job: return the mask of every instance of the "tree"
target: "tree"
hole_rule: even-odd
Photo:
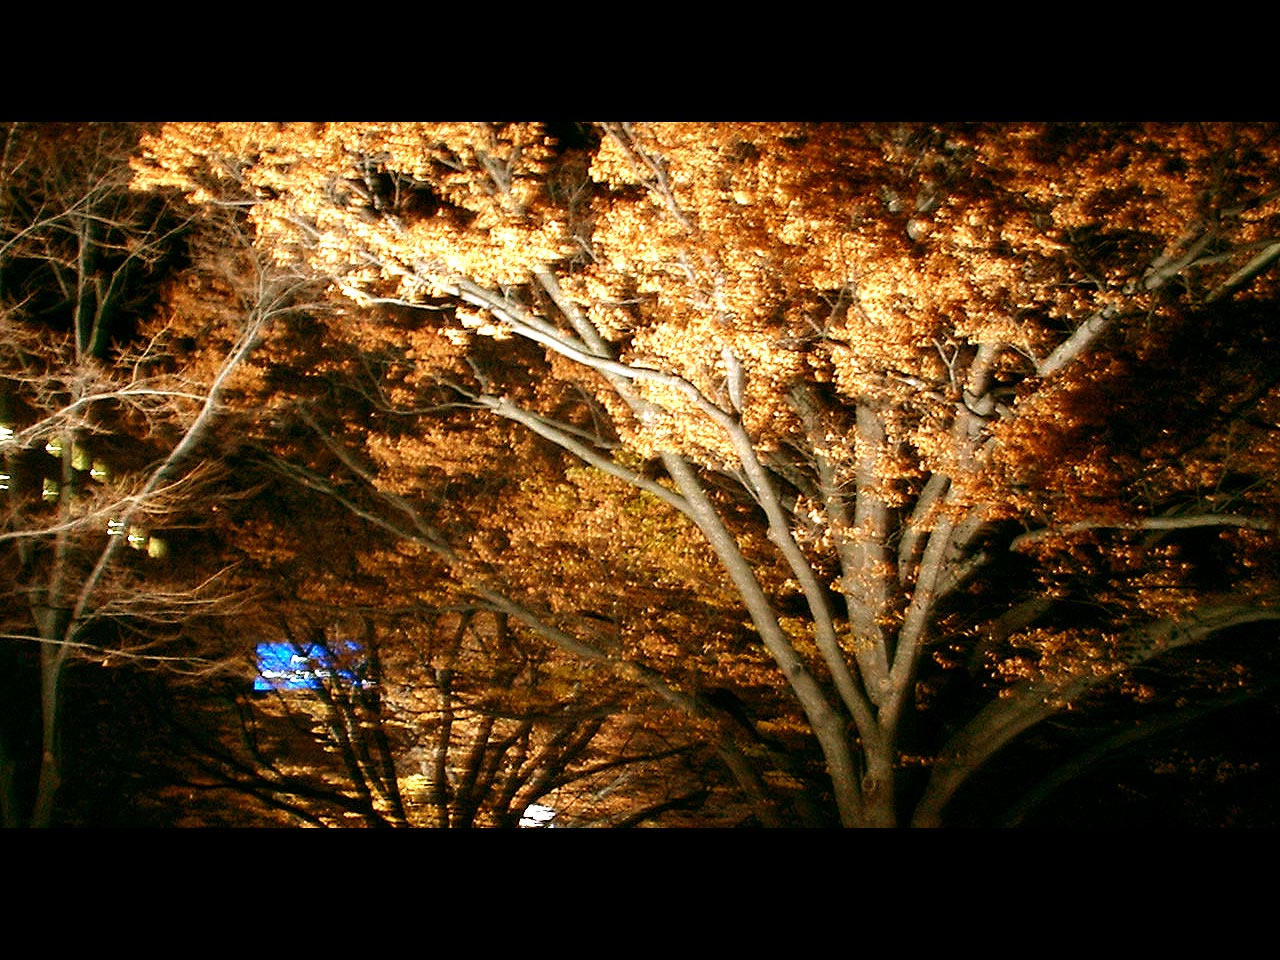
[[[655,667],[658,660],[678,670],[691,666],[666,636],[672,630],[699,632],[727,663],[741,631],[730,592],[711,605],[706,587],[715,558],[699,547],[696,530],[623,485],[578,469],[565,474],[565,461],[517,426],[496,434],[474,430],[475,412],[449,401],[434,410],[456,416],[420,432],[392,405],[382,378],[393,361],[380,348],[353,355],[341,332],[351,319],[338,311],[307,317],[254,356],[259,390],[241,404],[250,413],[237,424],[239,475],[262,467],[293,482],[294,493],[278,488],[268,504],[242,506],[225,538],[239,549],[238,568],[251,582],[276,584],[257,633],[269,636],[299,601],[338,622],[353,614],[372,620],[386,689],[403,689],[386,716],[403,743],[429,741],[443,763],[450,750],[444,727],[420,705],[426,690],[443,700],[466,689],[467,712],[530,720],[542,728],[609,715],[609,704],[626,703],[625,739],[608,720],[598,739],[632,744],[604,767],[632,782],[627,798],[638,803],[636,764],[653,765],[635,743],[654,741],[669,770],[648,777],[659,795],[649,805],[669,820],[687,798],[714,794],[722,816],[733,822],[751,815],[719,802],[722,774],[709,771],[705,757],[683,745],[698,727],[756,805],[761,822],[778,822],[743,752],[761,744],[759,732],[696,691],[716,688],[705,670],[682,678],[676,690]],[[581,782],[583,765],[543,759],[529,785],[563,794],[566,776]],[[575,819],[635,820],[644,814],[611,794],[607,810],[584,807],[578,790]],[[596,501],[591,538],[552,537],[581,518],[580,496]],[[499,650],[519,650],[524,668],[509,677],[505,659],[494,666],[482,650],[509,633],[520,641],[497,643]],[[432,803],[458,825],[475,820],[464,792]],[[737,681],[757,670],[756,690],[771,686],[755,658],[741,652],[731,660]],[[452,641],[430,640],[453,617],[463,617],[463,632]],[[483,811],[485,823],[516,819],[523,808]],[[334,503],[371,528],[363,532],[331,514]],[[546,691],[568,685],[575,694],[572,710]],[[502,467],[515,457],[531,474],[515,479]],[[618,590],[646,613],[623,615]],[[442,654],[465,635],[466,657]],[[645,691],[640,698],[617,692],[619,682]],[[451,725],[464,740],[476,735],[475,726]],[[689,777],[672,766],[692,767],[697,785],[683,788]],[[452,693],[437,689],[436,677],[448,674]],[[395,478],[380,485],[371,472],[370,454],[382,478]],[[622,524],[630,535],[620,538],[607,533]],[[421,760],[397,754],[413,770]]]
[[[321,634],[345,623],[376,665],[378,714],[361,725],[389,741],[398,789],[411,808],[396,821],[443,826],[515,825],[528,805],[554,794],[556,809],[571,808],[574,823],[636,821],[661,813],[669,823],[675,810],[723,790],[701,741],[706,734],[679,714],[696,704],[668,688],[657,671],[621,654],[628,637],[601,611],[612,609],[604,590],[548,592],[539,588],[567,574],[581,580],[595,562],[583,553],[541,570],[535,556],[550,546],[544,532],[557,526],[552,503],[574,509],[566,491],[544,490],[536,477],[516,485],[487,474],[503,450],[482,433],[461,447],[444,433],[417,437],[443,466],[440,478],[420,469],[405,474],[404,490],[379,489],[355,455],[337,439],[369,428],[370,385],[347,370],[320,391],[326,401],[302,416],[304,429],[288,437],[261,435],[238,459],[294,481],[268,503],[242,503],[231,539],[247,554],[239,568],[258,582],[281,584],[277,594],[260,599],[259,637],[272,636],[288,623],[310,622],[289,632],[313,645]],[[522,543],[490,544],[510,561],[517,552],[528,556],[526,583],[502,578],[478,555],[463,562],[453,545],[504,535],[486,518],[537,513],[539,522]],[[679,614],[680,605],[652,587],[631,597],[652,602],[650,621]],[[673,554],[668,533],[652,552],[654,563]],[[276,367],[262,380],[296,382],[299,376]],[[348,711],[316,693],[330,717]],[[624,795],[599,782],[605,778],[630,785]],[[577,640],[559,625],[578,623]],[[528,437],[497,437],[527,447]],[[602,526],[616,513],[604,502]],[[723,816],[734,816],[733,803],[721,804]],[[315,370],[308,356],[300,368]],[[387,795],[388,806],[405,808]]]
[[[726,589],[782,677],[823,763],[833,817],[846,825],[941,824],[956,793],[1018,735],[1109,690],[1142,699],[1141,671],[1233,629],[1275,630],[1276,339],[1266,326],[1280,253],[1280,146],[1275,125],[472,124],[175,124],[145,140],[137,185],[182,188],[194,204],[247,206],[260,250],[308,269],[354,301],[339,337],[375,358],[391,427],[352,437],[342,466],[419,525],[400,529],[435,555],[462,586],[579,656],[628,667],[696,713],[709,701],[650,649],[609,650],[593,626],[565,616],[566,598],[605,590],[604,579],[555,584],[510,542],[531,529],[532,511],[493,513],[512,487],[475,514],[455,499],[435,515],[461,519],[459,537],[442,537],[408,498],[417,469],[446,470],[443,437],[479,437],[482,414],[539,438],[498,469],[531,478],[544,502],[556,481],[550,448],[592,469],[575,494],[583,520],[598,508],[601,486],[617,482],[646,497],[638,523],[659,515],[691,532],[718,570],[679,605],[683,611],[718,612]],[[576,539],[624,567],[626,524],[598,533],[562,525],[547,532],[562,557]],[[678,633],[658,628],[687,662],[706,636]],[[640,576],[624,578],[623,621],[649,609],[629,596]],[[767,753],[739,773],[744,786],[778,759]]]
[[[11,700],[41,717],[36,737],[28,734],[23,711],[15,711],[0,736],[0,800],[5,824],[49,825],[62,777],[60,754],[63,675],[76,658],[103,664],[125,661],[206,670],[212,661],[180,643],[184,623],[233,610],[237,599],[222,588],[223,573],[201,568],[209,549],[193,536],[225,478],[208,445],[227,392],[275,315],[292,308],[298,287],[289,275],[262,270],[223,220],[217,249],[189,248],[194,265],[174,279],[191,215],[170,202],[129,190],[128,154],[140,131],[123,125],[11,126],[6,130],[0,184],[0,421],[5,509],[0,545],[5,566],[3,631],[8,676]]]
[[[219,511],[222,539],[238,552],[235,579],[257,586],[251,607],[235,621],[247,668],[256,640],[261,670],[264,644],[274,659],[314,665],[283,678],[230,670],[192,690],[177,693],[185,704],[156,727],[174,733],[166,762],[175,786],[163,793],[185,796],[188,822],[224,822],[230,804],[255,806],[314,825],[362,823],[371,826],[515,826],[529,805],[553,795],[559,823],[636,822],[661,814],[668,823],[685,807],[702,803],[718,784],[701,775],[708,762],[697,732],[666,722],[657,737],[645,726],[659,726],[627,687],[532,638],[507,615],[470,600],[394,559],[395,540],[362,531],[337,498],[296,485],[272,496],[242,500]],[[238,457],[241,474],[256,469],[248,454]]]

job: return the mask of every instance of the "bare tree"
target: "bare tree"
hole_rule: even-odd
[[[8,653],[37,676],[41,730],[32,791],[7,730],[0,739],[0,796],[5,824],[49,825],[62,775],[59,756],[60,682],[72,657],[86,657],[104,664],[132,660],[201,671],[213,663],[166,647],[189,617],[225,612],[239,601],[225,585],[225,572],[176,554],[169,529],[190,527],[217,494],[224,471],[207,443],[223,411],[228,390],[275,317],[293,308],[300,287],[294,280],[268,270],[239,243],[238,274],[217,279],[223,299],[216,314],[183,308],[183,290],[226,266],[226,253],[238,244],[233,226],[224,222],[213,248],[223,259],[189,268],[184,285],[161,285],[161,267],[192,224],[174,217],[165,201],[129,194],[127,159],[127,128],[27,128],[11,125],[5,135],[0,180],[0,421],[4,497],[0,544],[7,573],[1,588],[8,599],[0,628]]]

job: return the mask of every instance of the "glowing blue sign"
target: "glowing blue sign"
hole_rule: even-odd
[[[302,648],[286,642],[262,643],[257,645],[257,664],[259,673],[254,682],[254,691],[322,689],[327,679],[360,688],[374,684],[363,676],[367,663],[360,645],[352,641],[343,641],[336,652],[323,644],[313,644]]]

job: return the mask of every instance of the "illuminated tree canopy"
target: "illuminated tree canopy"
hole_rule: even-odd
[[[541,787],[493,788],[493,823],[569,781],[565,770],[631,729],[671,731],[672,748],[726,773],[697,802],[743,804],[760,824],[944,825],[960,792],[1050,721],[1125,705],[1168,724],[1248,682],[1232,659],[1183,655],[1244,634],[1275,643],[1280,358],[1274,324],[1280,244],[1280,128],[1273,124],[493,123],[178,123],[152,129],[133,151],[131,197],[161,199],[194,221],[239,224],[267,275],[304,278],[322,304],[264,325],[222,409],[238,433],[224,455],[327,505],[290,526],[267,516],[228,537],[245,584],[284,583],[262,607],[264,633],[300,614],[292,602],[363,611],[369,638],[404,682],[379,708],[405,719],[415,692],[434,691],[433,728],[448,753],[449,680],[486,724],[531,722],[530,751],[584,736],[579,754],[556,754]],[[438,766],[431,817],[454,817]],[[453,746],[483,770],[477,739]],[[318,565],[307,549],[341,543]],[[499,649],[526,669],[505,676]]]

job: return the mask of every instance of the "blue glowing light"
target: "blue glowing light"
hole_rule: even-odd
[[[373,684],[364,675],[367,664],[362,647],[353,641],[343,641],[334,650],[320,643],[302,647],[286,642],[261,643],[257,645],[257,664],[259,673],[254,682],[254,691],[322,689],[326,681],[362,688]]]

